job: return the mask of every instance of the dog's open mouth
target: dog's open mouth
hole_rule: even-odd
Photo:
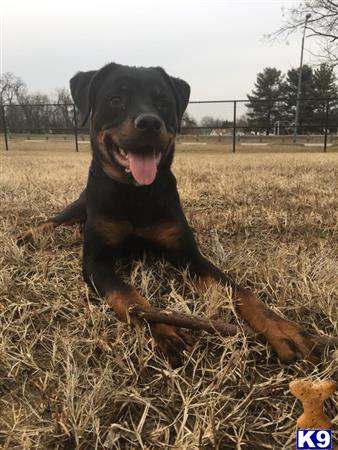
[[[149,185],[153,183],[156,177],[157,172],[157,168],[162,156],[162,154],[154,149],[150,148],[145,151],[137,153],[131,152],[118,147],[111,150],[112,155],[117,163],[124,168],[125,172],[131,174],[138,185]]]

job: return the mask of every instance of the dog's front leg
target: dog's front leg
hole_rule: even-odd
[[[255,331],[264,335],[268,342],[274,347],[280,360],[285,363],[291,363],[303,358],[313,362],[319,362],[321,355],[321,346],[320,342],[316,340],[316,335],[311,334],[305,330],[298,324],[294,322],[283,318],[276,313],[255,296],[251,291],[236,284],[229,276],[225,274],[200,254],[195,252],[188,252],[182,259],[187,262],[190,274],[197,282],[197,287],[202,290],[212,285],[220,284],[231,288],[233,300],[241,317],[247,321]]]
[[[85,238],[83,260],[83,272],[85,281],[89,285],[105,299],[108,304],[116,313],[119,319],[132,325],[137,325],[137,320],[130,317],[128,311],[129,307],[135,304],[140,304],[144,306],[150,306],[147,299],[138,293],[136,289],[122,280],[114,271],[114,263],[119,255],[113,246],[105,246],[101,240],[92,234],[85,233]],[[191,342],[188,336],[181,330],[173,326],[162,324],[150,324],[151,332],[158,346],[167,356],[171,365],[176,367],[182,364],[183,350],[189,351]]]

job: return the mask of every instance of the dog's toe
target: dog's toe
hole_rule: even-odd
[[[320,362],[322,355],[322,345],[316,338],[316,336],[309,333],[296,323],[281,318],[278,322],[276,320],[274,329],[270,331],[268,339],[276,351],[279,358],[283,363],[291,364],[302,359],[309,361],[316,364]]]
[[[184,331],[177,328],[173,326],[162,324],[157,324],[151,326],[152,333],[159,348],[167,357],[172,367],[175,368],[183,365],[184,355],[184,351],[190,352],[192,347],[192,342],[191,337],[187,335]]]

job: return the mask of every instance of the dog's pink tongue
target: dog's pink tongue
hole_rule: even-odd
[[[137,183],[141,185],[148,185],[152,184],[155,179],[157,171],[157,164],[156,160],[155,155],[138,155],[129,153],[129,167],[134,178]]]

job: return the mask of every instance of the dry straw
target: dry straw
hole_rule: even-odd
[[[289,367],[280,365],[271,348],[242,333],[235,336],[194,332],[195,345],[182,368],[173,371],[163,357],[154,350],[153,343],[144,327],[134,331],[117,321],[112,311],[85,287],[81,274],[81,237],[77,229],[59,229],[53,236],[41,238],[33,251],[26,248],[18,249],[13,240],[14,233],[55,211],[77,196],[85,182],[89,156],[85,150],[76,155],[66,151],[45,152],[33,150],[8,152],[2,159],[1,187],[0,346],[0,445],[4,449],[180,449],[294,449],[294,427],[302,408],[287,388],[293,378],[322,379],[337,378],[337,360],[327,357],[321,366],[315,367],[308,363],[298,363]],[[237,280],[244,282],[277,311],[319,332],[337,336],[338,248],[338,159],[336,154],[273,154],[239,155],[201,154],[177,154],[175,165],[182,200],[203,252],[223,269],[237,274]],[[186,273],[179,273],[164,263],[148,258],[119,270],[150,299],[152,304],[185,313],[191,313],[241,326],[227,293],[210,290],[202,297],[196,294]],[[327,401],[326,414],[333,418],[333,428],[338,425],[337,398]]]

